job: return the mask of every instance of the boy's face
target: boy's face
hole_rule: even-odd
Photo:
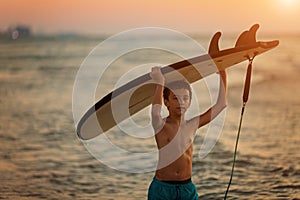
[[[164,102],[165,104],[168,108],[169,112],[171,112],[175,114],[180,115],[184,114],[189,107],[190,105],[190,94],[188,90],[183,88],[181,89],[172,89],[170,92],[168,99],[165,99]]]

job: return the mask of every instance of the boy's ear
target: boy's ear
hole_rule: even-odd
[[[188,107],[189,108],[191,104],[191,102],[190,100]]]
[[[169,107],[169,103],[168,99],[164,99],[164,103],[167,108]]]

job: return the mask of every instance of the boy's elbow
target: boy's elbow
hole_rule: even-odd
[[[225,109],[227,106],[227,101],[226,100],[222,102],[221,107],[221,111]]]
[[[161,115],[160,114],[156,112],[152,112],[151,115],[152,120],[153,119],[157,119],[161,117]]]
[[[216,109],[218,114],[224,110],[227,106],[227,102],[225,101],[216,105]]]
[[[227,103],[224,103],[221,109],[222,110],[223,110],[227,107]]]
[[[217,103],[216,104],[217,107],[221,110],[225,109],[227,106],[227,100],[225,99],[221,101],[220,101]]]
[[[151,113],[152,117],[156,117],[160,116],[161,110],[161,105],[159,104],[154,104],[156,105],[152,105]]]

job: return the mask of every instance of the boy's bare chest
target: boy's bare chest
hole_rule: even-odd
[[[159,148],[161,148],[166,145],[172,142],[175,146],[180,146],[189,144],[190,145],[193,141],[194,134],[194,130],[188,126],[187,125],[179,126],[170,126],[166,125],[160,132],[156,134],[156,140]]]

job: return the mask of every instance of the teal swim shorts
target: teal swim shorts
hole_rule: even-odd
[[[161,181],[157,179],[154,177],[149,187],[148,194],[148,200],[198,200],[198,194],[197,194],[195,185],[193,184],[191,180],[183,181],[185,182],[169,181]]]

